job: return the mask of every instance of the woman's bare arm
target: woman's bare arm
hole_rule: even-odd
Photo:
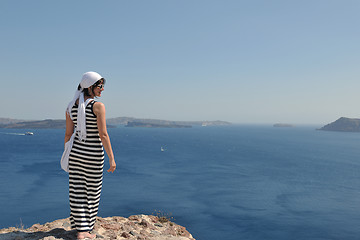
[[[100,102],[96,102],[95,104],[94,102],[93,110],[95,114],[97,117],[97,124],[100,138],[102,142],[104,148],[109,158],[110,168],[109,168],[108,172],[114,172],[116,168],[116,165],[114,157],[109,136],[107,132],[106,123],[106,113],[104,104]]]
[[[74,131],[74,124],[69,115],[67,111],[66,113],[66,128],[65,135],[64,144],[68,141],[69,141]]]

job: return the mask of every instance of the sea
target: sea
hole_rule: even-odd
[[[278,128],[268,125],[232,125],[183,128],[134,128],[120,126],[108,129],[117,163],[117,170],[112,174],[105,171],[109,168],[108,157],[105,161],[103,186],[98,216],[102,217],[115,216],[126,217],[139,214],[149,214],[165,216],[185,227],[198,240],[325,240],[332,239],[341,240],[360,239],[360,133],[317,131],[318,126],[312,125]],[[60,167],[60,160],[63,149],[64,129],[0,129],[0,228],[14,226],[27,228],[36,223],[42,224],[69,216],[68,183],[68,175]],[[34,135],[23,135],[30,130]]]

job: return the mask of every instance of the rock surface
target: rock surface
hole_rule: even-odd
[[[195,240],[186,228],[160,217],[149,215],[134,215],[127,218],[121,217],[112,217],[104,218],[98,217],[93,231],[96,235],[96,239],[109,240],[117,239],[140,240]],[[21,229],[13,227],[0,230],[0,240],[61,240],[75,240],[77,234],[75,230],[71,230],[70,225],[69,218],[67,218],[44,224],[43,225],[35,224],[31,227],[27,229]]]

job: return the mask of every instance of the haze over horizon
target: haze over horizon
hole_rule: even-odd
[[[2,35],[0,60],[3,86],[2,91],[4,101],[0,117],[20,119],[63,119],[66,106],[72,98],[83,73],[87,71],[97,71],[107,79],[103,95],[99,100],[106,104],[107,118],[128,117],[186,121],[221,120],[236,123],[265,123],[324,124],[334,121],[340,117],[359,118],[360,109],[356,103],[360,101],[358,91],[360,87],[360,45],[359,14],[360,2],[355,0],[339,1],[332,0],[300,1],[274,0],[237,1],[233,0],[131,1],[48,1],[2,0],[1,4],[0,29]]]

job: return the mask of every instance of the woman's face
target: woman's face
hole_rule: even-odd
[[[93,88],[94,97],[101,97],[101,94],[104,89],[104,85],[103,82],[101,83],[97,86]]]

